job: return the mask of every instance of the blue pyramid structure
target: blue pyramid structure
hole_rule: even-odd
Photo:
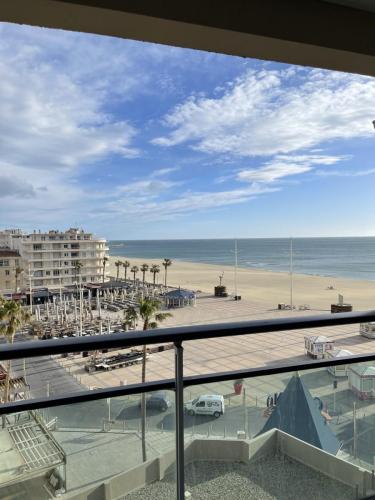
[[[284,391],[279,397],[271,415],[258,435],[262,434],[274,428],[279,429],[293,436],[334,455],[336,455],[340,447],[340,443],[323,417],[317,404],[299,376],[296,375],[292,377]]]

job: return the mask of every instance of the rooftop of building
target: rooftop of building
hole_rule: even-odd
[[[306,500],[321,500],[329,498],[352,499],[354,494],[351,488],[283,455],[265,457],[253,463],[248,464],[235,462],[211,461],[200,461],[189,464],[185,467],[186,490],[190,492],[192,497],[202,500],[216,498],[221,498],[237,500],[278,500],[282,499],[295,500],[302,498]],[[125,500],[138,500],[149,498],[156,500],[164,500],[168,498],[173,498],[175,491],[175,481],[174,476],[167,476],[162,481],[158,481],[125,496]]]
[[[351,371],[355,373],[359,376],[366,377],[375,377],[375,366],[366,365],[360,364],[362,365],[352,365],[349,367]]]

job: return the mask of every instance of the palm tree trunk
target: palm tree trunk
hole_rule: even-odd
[[[154,271],[153,276],[153,285],[155,286],[156,273]]]
[[[106,264],[104,260],[103,265],[103,272],[102,279],[102,283],[104,283],[105,275],[105,270]]]
[[[165,268],[165,287],[167,287],[167,265]]]
[[[17,294],[18,288],[18,277],[17,272],[15,278],[16,284],[15,291]]]
[[[125,269],[125,273],[124,278],[126,283],[127,275],[127,267],[123,268]]]
[[[117,275],[116,278],[118,282],[119,276],[119,266],[117,266]]]

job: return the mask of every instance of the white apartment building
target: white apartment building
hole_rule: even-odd
[[[46,232],[35,231],[30,234],[20,234],[11,230],[0,232],[0,242],[6,239],[5,232],[8,238],[8,247],[18,250],[23,260],[27,277],[31,283],[32,288],[58,288],[76,283],[80,280],[84,283],[97,283],[103,281],[104,259],[107,255],[108,249],[105,239],[97,238],[92,234],[77,228],[71,228],[64,232],[53,230]],[[78,271],[76,263],[80,263],[82,267]],[[107,267],[104,279],[107,279]]]

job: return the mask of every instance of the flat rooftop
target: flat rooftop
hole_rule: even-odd
[[[190,492],[192,499],[206,500],[217,500],[221,499],[232,500],[326,500],[332,498],[338,498],[342,500],[353,500],[353,492],[351,488],[283,455],[267,456],[249,464],[243,464],[238,462],[204,461],[195,462],[185,467],[186,490]],[[142,500],[149,498],[155,500],[171,500],[175,498],[175,478],[167,475],[162,481],[153,483],[123,497],[124,500]]]

